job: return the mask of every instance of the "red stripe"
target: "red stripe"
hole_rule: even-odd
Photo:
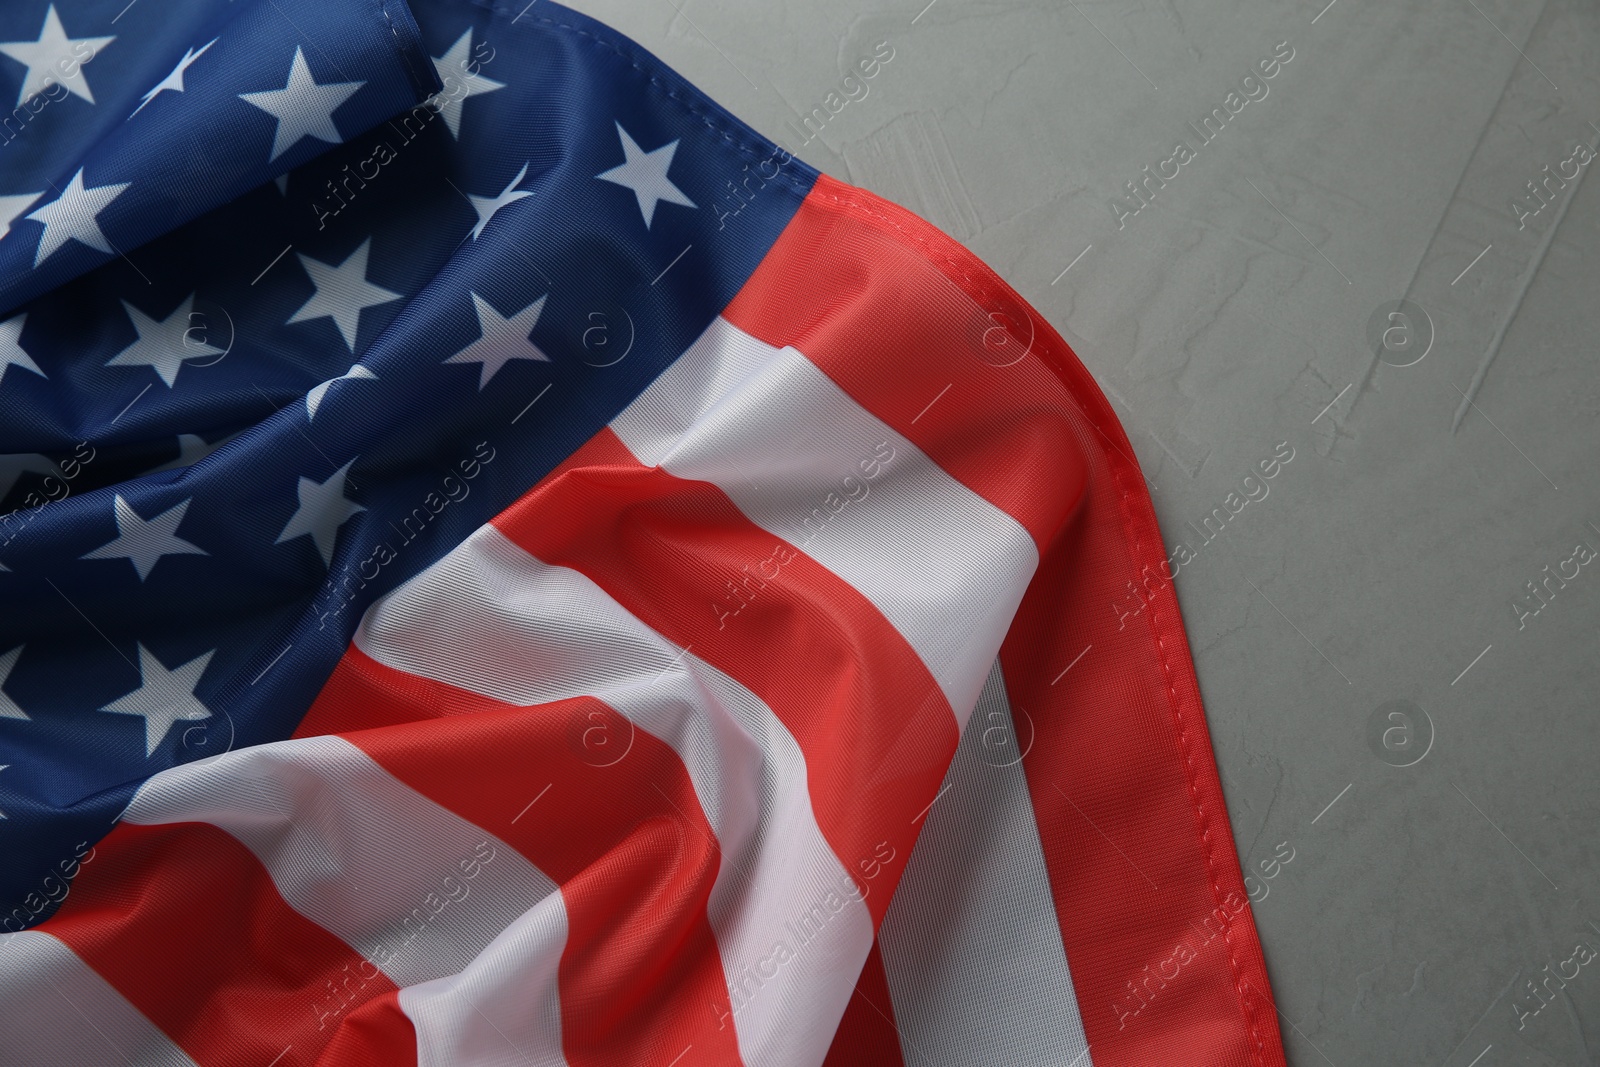
[[[1127,438],[1093,380],[1058,334],[977,258],[926,222],[872,195],[823,177],[725,317],[771,344],[794,344],[869,409],[915,442],[956,478],[1013,516],[1032,532],[1044,556],[1001,655],[1012,705],[1029,709],[1039,736],[1025,763],[1064,942],[1095,1067],[1175,1062],[1278,1067],[1285,1063],[1262,958],[1244,890],[1189,653],[1170,583],[1122,630],[1116,608],[1146,566],[1159,575],[1166,553]],[[1131,1004],[1129,984],[1193,951],[1194,957],[1131,1018],[1112,1007]],[[1218,928],[1217,909],[1229,919],[1227,937],[1194,932]],[[1092,643],[1094,649],[1065,676],[1059,673]],[[997,368],[1024,347],[1029,358]]]
[[[1046,340],[1028,329],[1027,306],[1002,287],[966,293],[943,272],[956,272],[958,282],[984,268],[957,244],[907,212],[823,176],[722,318],[768,344],[798,348],[855,400],[914,443],[957,480],[1016,519],[1043,549],[1076,505],[1086,482],[1082,433],[1064,417],[1072,402],[1059,377],[1033,354]]]
[[[340,1028],[315,1061],[315,1067],[414,1067],[418,1063],[415,1031],[410,1020],[400,1008],[397,991],[391,991],[364,1003],[346,1015]]]
[[[675,750],[590,697],[521,708],[383,666],[352,646],[300,729],[363,724],[345,737],[405,784],[512,845],[561,887],[570,929],[559,972],[563,1047],[571,1067],[670,1062],[691,1045],[695,1064],[736,1066],[740,1063],[726,982],[706,908],[721,856],[685,768]],[[632,742],[616,764],[584,744],[585,732],[601,728]]]
[[[892,1001],[879,945],[875,940],[834,1038],[823,1067],[902,1067],[903,1063],[899,1036],[893,1015]]]
[[[750,523],[718,488],[640,466],[611,431],[603,430],[493,523],[540,560],[581,571],[651,628],[728,674],[766,702],[795,738],[806,758],[809,792],[819,827],[846,870],[862,884],[874,923],[879,923],[917,834],[916,816],[935,796],[957,743],[954,716],[942,692],[912,649],[876,608],[852,587],[786,542]],[[747,602],[736,617],[720,619],[713,607],[728,587],[777,551],[788,556],[775,579],[746,587]],[[875,880],[867,892],[857,870],[884,841],[894,850],[887,881]]]
[[[465,700],[470,694],[438,685],[429,679],[389,668],[370,657],[358,645],[351,643],[293,735],[294,739],[335,734],[350,736],[360,732],[470,712],[476,708]]]
[[[202,823],[145,827],[123,823],[96,846],[96,863],[83,868],[61,910],[39,928],[64,942],[203,1067],[249,1063],[312,1064],[360,1005],[395,991],[393,984],[347,945],[285,904],[256,856],[224,831]],[[341,1038],[327,1063],[355,1063],[364,1038],[358,1033]],[[404,1042],[393,1036],[377,1047],[403,1047]],[[352,1025],[365,1032],[370,1014]]]
[[[1269,989],[1232,839],[1175,599],[1169,586],[1120,632],[1114,605],[1125,601],[1131,551],[1147,558],[1160,552],[1152,519],[1143,538],[1127,538],[1118,495],[1138,492],[1138,483],[1108,475],[1096,477],[1083,522],[1045,559],[1000,653],[1011,702],[1030,711],[1038,736],[1024,764],[1086,1035],[1097,1067],[1124,1067],[1179,1060],[1223,1067],[1284,1064],[1271,1003],[1244,988]],[[1090,644],[1092,648],[1055,686],[1050,682]],[[1228,921],[1225,937],[1210,934],[1222,926],[1211,914],[1220,907]]]

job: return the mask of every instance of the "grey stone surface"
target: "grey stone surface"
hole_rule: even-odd
[[[970,245],[1053,321],[1111,396],[1135,444],[1169,543],[1185,537],[1281,441],[1297,450],[1266,498],[1244,509],[1177,579],[1241,854],[1251,883],[1292,1064],[1456,1066],[1600,1063],[1600,959],[1584,967],[1540,1012],[1523,982],[1568,960],[1578,936],[1599,937],[1600,722],[1595,718],[1600,629],[1600,565],[1568,563],[1580,541],[1600,549],[1596,329],[1600,324],[1600,178],[1550,179],[1539,211],[1526,183],[1571,170],[1575,143],[1600,144],[1600,8],[1577,0],[1334,0],[1098,0],[844,4],[836,0],[577,0],[576,6],[633,35],[755,127],[780,138],[882,40],[895,52],[874,80],[799,153],[809,163],[915,209]],[[1283,41],[1294,55],[1208,144],[1191,129]],[[1137,213],[1119,220],[1111,203],[1184,140],[1195,152]],[[1378,319],[1391,344],[1369,345],[1369,319],[1404,299],[1405,321]],[[1578,567],[1544,606],[1525,586]],[[1286,841],[1296,858],[1268,881],[1260,867]]]

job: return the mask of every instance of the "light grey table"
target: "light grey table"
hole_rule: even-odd
[[[1578,145],[1600,145],[1600,7],[1577,0],[1228,0],[928,1],[578,0],[574,5],[635,37],[755,127],[795,146],[794,126],[835,91],[856,94],[798,154],[812,165],[914,209],[971,246],[1057,325],[1117,406],[1151,484],[1164,533],[1197,549],[1177,580],[1233,820],[1295,1066],[1600,1064],[1600,959],[1586,965],[1542,1011],[1524,983],[1547,965],[1567,969],[1578,937],[1600,940],[1600,719],[1600,565],[1575,546],[1600,547],[1600,344],[1600,186]],[[1202,545],[1204,521],[1282,441],[1296,453],[1272,486]],[[842,79],[883,43],[893,54],[864,89]],[[1296,857],[1269,881],[1258,868],[1286,841]]]

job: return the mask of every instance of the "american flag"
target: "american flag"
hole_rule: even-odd
[[[1049,324],[971,253],[910,212],[819,173],[740,122],[629,39],[547,0],[10,0],[1,10],[0,231],[0,1060],[6,1065],[975,1065],[1283,1065],[1281,1042],[1161,537],[1132,449],[1092,378]]]

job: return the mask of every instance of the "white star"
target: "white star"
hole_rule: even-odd
[[[98,223],[98,215],[114,200],[130,187],[131,183],[119,183],[90,188],[85,187],[81,167],[59,198],[27,215],[28,219],[43,223],[46,228],[41,236],[34,264],[35,268],[72,239],[109,255],[116,251],[108,242]]]
[[[54,463],[47,457],[41,454],[0,454],[0,499],[4,499],[10,492],[23,473],[30,472],[46,475],[55,475],[59,473]]]
[[[401,294],[371,283],[366,278],[371,241],[370,237],[341,263],[334,266],[298,253],[299,260],[314,284],[316,290],[312,297],[286,321],[291,324],[331,316],[350,351],[354,352],[361,312],[366,308],[402,298]]]
[[[277,130],[269,162],[273,161],[308,136],[334,144],[344,143],[331,114],[364,85],[363,81],[318,84],[312,76],[301,49],[297,47],[284,89],[237,94],[242,99],[277,118]]]
[[[459,138],[464,102],[471,97],[504,88],[504,84],[487,78],[468,69],[472,32],[470,27],[444,55],[432,61],[445,88],[428,100],[443,117],[452,136]]]
[[[0,717],[26,721],[30,718],[10,696],[3,689],[25,646],[20,645],[0,656]]]
[[[337,381],[362,379],[377,380],[378,376],[365,366],[358,363],[349,368],[344,374],[323,382],[309,390],[306,396],[306,404],[308,415],[308,421],[313,421],[322,402],[331,386]]]
[[[185,361],[226,352],[190,335],[190,325],[195,295],[191,295],[183,304],[163,320],[155,320],[127,302],[122,303],[136,331],[137,339],[107,362],[105,366],[150,366],[170,389]]]
[[[129,118],[133,117],[162,92],[169,90],[181,93],[185,91],[184,76],[188,68],[221,38],[214,38],[197,51],[192,48],[187,49],[175,68],[161,82],[145,93],[138,107],[130,114]]]
[[[656,206],[661,201],[693,208],[697,207],[667,176],[679,143],[678,139],[646,154],[617,121],[617,128],[625,155],[625,163],[595,176],[599,179],[623,186],[634,192],[647,227],[651,225]]]
[[[481,363],[480,392],[495,374],[510,361],[518,359],[549,362],[549,358],[531,341],[529,335],[537,323],[548,296],[542,296],[508,319],[473,291],[471,295],[475,305],[480,329],[480,338],[443,361],[447,364]]]
[[[0,240],[9,233],[11,224],[22,212],[42,195],[42,191],[37,193],[28,193],[12,195],[0,195]]]
[[[17,366],[46,378],[46,376],[20,344],[20,336],[27,318],[27,312],[0,323],[0,383],[3,383],[6,371],[13,366]]]
[[[80,559],[129,559],[142,583],[161,557],[168,554],[209,554],[202,549],[176,535],[176,530],[183,520],[192,497],[147,520],[143,519],[120,494],[115,497],[114,508],[119,537],[99,548],[84,555]]]
[[[478,221],[471,233],[472,239],[477,239],[497,213],[518,200],[532,196],[532,192],[515,189],[525,177],[529,164],[525,162],[520,171],[497,197],[481,197],[468,194],[469,199],[478,215]]]
[[[310,535],[326,565],[330,567],[339,528],[354,515],[367,509],[345,497],[345,485],[349,471],[356,459],[352,459],[321,484],[302,476],[298,484],[299,506],[274,543],[281,544],[301,536]]]
[[[223,440],[211,445],[202,437],[192,434],[179,434],[177,440],[179,452],[178,458],[144,472],[148,475],[190,466],[196,463],[221,445]]]
[[[34,41],[0,43],[0,52],[28,67],[17,101],[19,107],[28,99],[57,83],[91,104],[95,102],[82,69],[87,62],[76,46],[87,45],[90,50],[88,58],[113,41],[115,37],[68,38],[53,5],[48,8],[40,37]],[[72,75],[64,77],[57,65],[62,59],[78,65]]]
[[[211,712],[193,693],[215,650],[209,651],[170,671],[141,644],[139,648],[141,676],[140,687],[104,707],[99,711],[138,716],[144,719],[147,758],[152,755],[174,725],[181,721],[201,720],[211,717]]]

